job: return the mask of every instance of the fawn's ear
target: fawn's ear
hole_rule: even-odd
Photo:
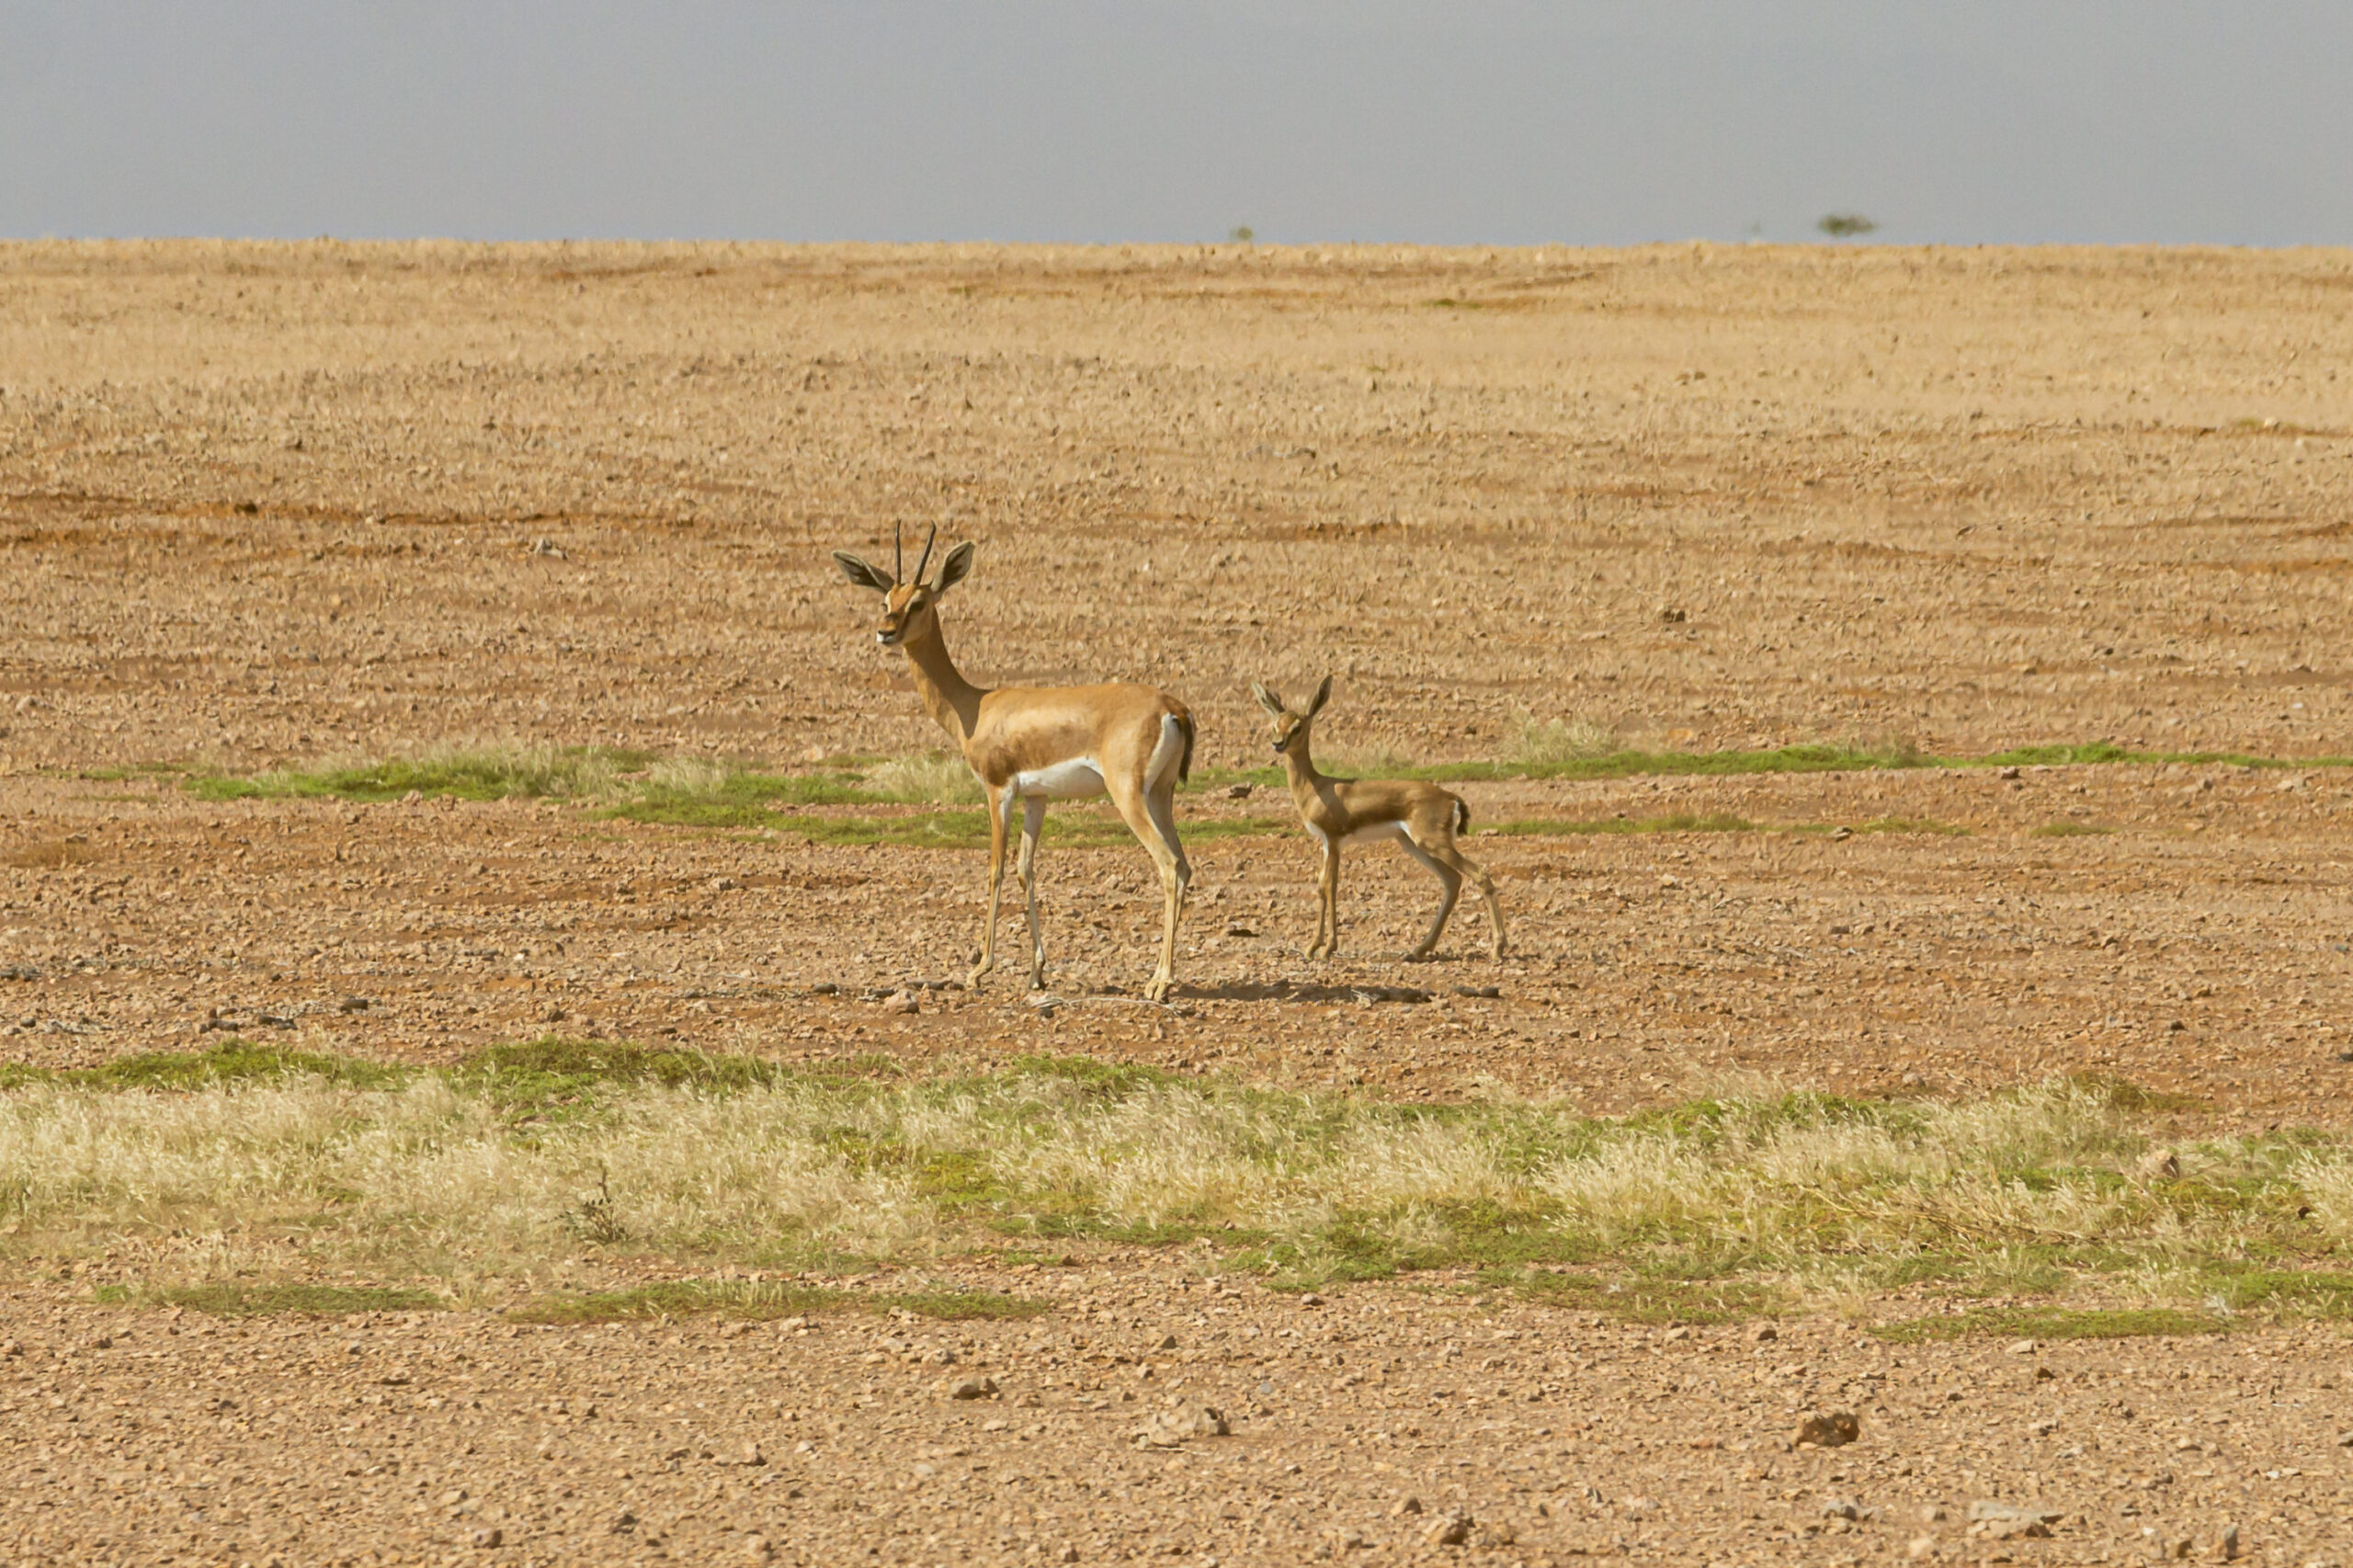
[[[1328,674],[1323,680],[1308,708],[1306,716],[1313,719],[1329,700],[1332,692],[1333,676]]]
[[[977,542],[969,540],[955,547],[944,560],[932,586],[934,596],[941,594],[965,577],[972,568],[977,551]]]
[[[1281,717],[1286,711],[1279,696],[1264,685],[1254,682],[1251,687],[1253,694],[1258,702],[1271,716]]]
[[[851,584],[888,594],[895,585],[891,578],[858,557],[847,551],[837,551],[833,552],[833,559]]]

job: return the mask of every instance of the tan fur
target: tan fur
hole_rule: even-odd
[[[1469,824],[1468,807],[1458,796],[1433,784],[1415,780],[1348,780],[1327,778],[1315,768],[1311,756],[1311,725],[1330,697],[1331,677],[1326,676],[1304,714],[1290,711],[1269,687],[1254,684],[1253,692],[1273,720],[1275,750],[1282,756],[1294,801],[1311,835],[1322,843],[1318,935],[1308,951],[1311,958],[1333,958],[1338,950],[1337,892],[1341,846],[1352,835],[1389,829],[1406,851],[1441,881],[1441,903],[1423,940],[1404,956],[1410,961],[1429,956],[1442,934],[1466,877],[1478,888],[1492,922],[1494,958],[1502,959],[1507,949],[1504,920],[1491,878],[1455,846],[1455,834]]]
[[[884,612],[877,641],[905,651],[925,709],[949,733],[987,794],[991,829],[988,907],[980,958],[967,978],[975,986],[992,968],[1011,815],[1017,805],[1023,824],[1017,872],[1023,886],[1030,943],[1029,983],[1043,987],[1044,952],[1035,888],[1037,846],[1048,799],[1074,796],[1024,793],[1022,778],[1090,758],[1111,801],[1156,864],[1164,887],[1164,936],[1159,965],[1144,994],[1164,1001],[1172,989],[1176,935],[1190,872],[1173,822],[1175,787],[1190,773],[1194,723],[1184,704],[1163,691],[1130,682],[1062,687],[978,687],[966,681],[954,665],[939,632],[938,599],[969,571],[974,548],[970,541],[949,551],[933,583],[922,582],[923,562],[905,584],[843,551],[834,557],[851,582],[884,594]]]

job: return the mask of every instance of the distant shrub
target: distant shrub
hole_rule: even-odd
[[[1858,236],[1875,232],[1878,227],[1876,222],[1862,214],[1833,212],[1821,218],[1816,226],[1821,233],[1835,239],[1840,239]]]

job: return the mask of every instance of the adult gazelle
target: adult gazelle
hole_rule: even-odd
[[[1175,826],[1172,797],[1188,773],[1195,739],[1194,721],[1183,702],[1154,687],[1130,682],[1051,687],[978,687],[959,673],[941,637],[938,603],[971,570],[977,546],[970,540],[949,551],[931,582],[923,581],[938,529],[933,528],[913,577],[904,580],[904,554],[894,537],[894,573],[887,574],[845,551],[833,555],[847,579],[885,597],[877,642],[904,650],[924,707],[950,734],[987,795],[990,826],[988,904],[980,956],[968,979],[974,985],[992,970],[1007,840],[1017,807],[1022,817],[1019,861],[1030,941],[1029,984],[1042,988],[1044,955],[1035,890],[1037,846],[1048,801],[1108,797],[1157,866],[1164,892],[1164,930],[1158,967],[1144,994],[1164,1001],[1173,987],[1176,936],[1190,870]]]

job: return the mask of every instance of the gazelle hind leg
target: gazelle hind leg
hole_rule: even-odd
[[[1030,948],[1029,983],[1032,990],[1043,988],[1044,950],[1036,892],[1037,852],[1047,804],[1043,799],[1025,799],[1023,829],[1017,867],[1024,893]]]
[[[1493,938],[1492,956],[1498,960],[1506,956],[1507,946],[1505,920],[1492,879],[1483,869],[1449,843],[1442,846],[1431,846],[1431,853],[1472,882],[1480,893],[1490,918]]]
[[[999,915],[1008,828],[1007,817],[1013,798],[1009,786],[991,792],[988,803],[990,817],[990,858],[985,918],[981,956],[967,976],[967,985],[976,989],[982,978],[994,969],[994,942]]]
[[[1142,790],[1113,789],[1112,803],[1156,864],[1164,888],[1164,930],[1159,964],[1144,993],[1148,1000],[1164,1002],[1173,989],[1176,935],[1191,872],[1174,825],[1173,802],[1175,779],[1172,776]]]
[[[1457,858],[1449,846],[1436,845],[1427,847],[1407,833],[1399,835],[1398,843],[1416,860],[1440,880],[1442,890],[1440,904],[1421,943],[1403,956],[1410,962],[1427,957],[1435,949],[1458,901],[1463,876],[1449,860]]]

